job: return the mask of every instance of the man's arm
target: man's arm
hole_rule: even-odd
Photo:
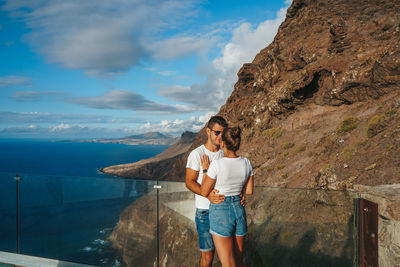
[[[203,179],[201,187],[201,195],[205,197],[207,197],[211,192],[215,185],[215,179],[212,179],[206,175],[203,178]]]
[[[185,183],[187,188],[191,191],[196,194],[201,195],[201,185],[197,183],[197,179],[198,177],[199,171],[196,171],[190,168],[186,168],[186,176]],[[209,195],[207,197],[210,202],[214,204],[218,204],[225,200],[225,196],[220,194],[216,194],[219,192],[217,189],[213,189]]]
[[[201,195],[200,185],[197,183],[197,179],[199,174],[199,171],[196,171],[190,168],[186,168],[186,176],[185,183],[187,188],[191,191],[196,194]]]

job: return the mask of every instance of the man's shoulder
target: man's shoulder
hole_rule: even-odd
[[[186,168],[190,168],[196,170],[197,172],[200,168],[201,164],[201,158],[204,153],[204,151],[202,148],[202,146],[199,146],[191,151],[187,159],[187,161]]]
[[[199,154],[197,155],[202,156],[205,152],[204,145],[201,145],[196,148],[192,150],[190,154]]]
[[[203,145],[200,146],[196,148],[191,151],[188,157],[188,161],[190,159],[196,158],[200,159],[203,154],[205,153],[203,147]]]

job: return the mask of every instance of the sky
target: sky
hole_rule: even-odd
[[[157,131],[178,136],[184,131],[198,132],[211,116],[217,113],[230,95],[237,80],[237,72],[244,63],[251,62],[257,53],[272,42],[279,26],[285,18],[286,11],[292,0],[255,0],[251,1],[227,0],[72,0],[0,0],[0,138],[116,138],[140,133]]]

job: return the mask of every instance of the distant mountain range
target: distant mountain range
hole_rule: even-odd
[[[72,140],[66,140],[70,141],[102,143],[126,144],[129,145],[171,145],[175,143],[179,140],[179,137],[172,136],[158,132],[150,132],[146,133],[135,135],[128,136],[120,138],[88,139]]]
[[[121,139],[165,139],[176,138],[174,137],[169,135],[163,134],[159,132],[149,132],[145,133],[136,135],[127,136]]]

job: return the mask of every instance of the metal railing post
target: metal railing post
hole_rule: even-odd
[[[19,245],[19,182],[21,179],[22,178],[18,176],[18,174],[15,175],[14,179],[16,182],[16,251],[19,255],[20,252]]]
[[[159,189],[163,188],[162,187],[159,183],[158,178],[156,184],[154,187],[156,190],[156,261],[157,267],[159,267],[159,229]]]

